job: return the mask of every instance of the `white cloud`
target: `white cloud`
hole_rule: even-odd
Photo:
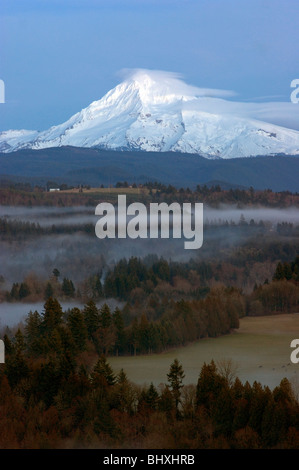
[[[187,83],[183,81],[183,75],[176,72],[136,68],[134,69],[123,69],[118,72],[118,76],[125,80],[135,80],[142,79],[146,74],[153,80],[157,82],[157,88],[163,85],[169,88],[174,94],[178,95],[204,97],[231,97],[236,95],[235,91],[228,90],[207,88],[203,88],[187,84]]]
[[[228,100],[237,96],[236,91],[208,88],[204,88],[187,84],[183,79],[183,75],[179,73],[167,71],[136,68],[137,69],[123,69],[117,73],[120,79],[127,81],[130,80],[143,80],[145,75],[149,77],[154,82],[153,90],[159,93],[181,95],[189,98],[184,105],[186,109],[200,110],[208,113],[219,114],[231,114],[231,115],[254,119],[297,130],[299,130],[299,104],[295,104],[290,101],[270,101],[268,99],[281,98],[281,96],[272,96],[254,98],[255,102],[231,100]],[[262,102],[263,99],[268,101]]]

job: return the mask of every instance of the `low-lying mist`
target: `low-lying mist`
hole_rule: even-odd
[[[3,336],[6,327],[12,328],[17,326],[20,322],[24,322],[28,314],[36,311],[41,314],[44,310],[44,302],[26,303],[27,302],[18,303],[14,303],[4,302],[0,304],[0,336]],[[116,299],[106,299],[96,303],[97,307],[100,309],[104,303],[107,303],[112,312],[117,307],[121,308],[124,306],[124,302],[117,301]],[[77,301],[61,301],[60,304],[62,306],[62,310],[66,311],[75,307],[82,309],[84,308],[84,303],[80,304],[77,299]]]
[[[250,225],[250,221],[254,221],[257,227],[260,221],[268,222],[268,230],[272,230],[272,226],[280,222],[287,222],[299,226],[299,209],[294,207],[287,209],[249,208],[241,208],[226,205],[217,210],[204,205],[203,246],[198,250],[184,250],[184,239],[129,239],[98,239],[93,231],[89,234],[79,230],[73,233],[45,234],[33,236],[28,236],[20,240],[11,237],[1,241],[2,249],[0,255],[0,272],[7,282],[20,282],[29,273],[33,271],[39,276],[46,278],[50,276],[54,268],[60,269],[61,276],[70,278],[75,282],[106,269],[122,258],[128,258],[132,256],[143,257],[149,254],[155,254],[168,260],[179,261],[187,261],[191,258],[202,260],[217,256],[220,252],[243,244],[250,238],[257,235],[258,229],[254,230]],[[57,227],[62,226],[67,223],[79,226],[88,222],[94,226],[99,217],[90,212],[90,208],[81,207],[71,208],[33,208],[7,207],[1,206],[0,213],[12,220],[21,220],[39,223],[44,220],[47,225],[55,223]],[[234,224],[238,225],[241,219],[244,224],[242,231],[236,229]],[[229,225],[224,227],[225,222]]]
[[[218,220],[238,223],[243,215],[245,220],[249,223],[253,219],[257,224],[259,221],[270,222],[273,224],[284,222],[292,223],[295,225],[299,224],[299,209],[296,207],[291,207],[282,209],[276,208],[270,208],[260,207],[256,208],[250,207],[240,208],[235,205],[233,206],[223,205],[216,209],[204,206],[204,221],[212,223],[219,221]]]
[[[41,206],[33,208],[22,207],[18,206],[0,206],[0,217],[12,220],[18,220],[38,223],[42,226],[58,225],[67,225],[65,224],[75,225],[89,223],[95,223],[98,218],[95,214],[95,208],[82,206],[72,207],[61,207],[63,208]],[[210,207],[204,203],[204,221],[229,221],[238,222],[242,214],[249,223],[252,218],[256,222],[261,220],[274,223],[285,222],[299,224],[299,209],[296,207],[283,208],[253,207],[239,207],[236,205],[229,205],[223,204],[216,208]]]
[[[103,280],[108,269],[123,258],[138,257],[142,258],[152,253],[169,261],[188,262],[190,258],[200,261],[215,260],[220,261],[235,248],[240,247],[250,240],[256,245],[264,242],[265,234],[275,240],[280,237],[276,230],[276,223],[287,222],[295,227],[299,227],[299,209],[294,207],[283,209],[242,207],[222,205],[218,210],[204,205],[203,244],[201,248],[196,250],[184,250],[184,239],[149,239],[98,239],[93,229],[90,234],[85,232],[83,225],[87,223],[94,226],[99,218],[90,207],[54,208],[43,207],[31,208],[0,206],[0,216],[9,221],[35,222],[44,227],[54,225],[60,227],[74,225],[77,229],[72,233],[34,233],[20,238],[12,234],[2,238],[0,257],[0,275],[2,275],[2,289],[11,289],[12,283],[21,282],[32,272],[40,279],[48,280],[56,267],[60,271],[61,280],[66,276],[76,284],[96,273],[101,274]],[[3,302],[0,306],[0,327],[15,325],[19,321],[31,310],[43,311],[43,302],[29,304]],[[73,302],[63,302],[63,309],[74,307]],[[292,238],[288,237],[287,242],[292,244]]]

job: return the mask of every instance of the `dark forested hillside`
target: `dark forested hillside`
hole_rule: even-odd
[[[1,180],[10,179],[21,182],[29,182],[35,184],[44,184],[54,178],[58,183],[79,184],[89,184],[95,186],[113,184],[121,180],[144,183],[149,180],[158,181],[163,183],[194,188],[198,184],[203,184],[212,181],[219,181],[224,183],[225,187],[236,187],[236,185],[258,189],[265,189],[269,188],[275,191],[299,191],[298,175],[299,171],[299,158],[291,156],[268,156],[249,158],[240,158],[224,160],[220,159],[210,160],[198,155],[169,152],[162,153],[150,152],[126,152],[67,147],[38,150],[23,150],[8,154],[0,154]]]

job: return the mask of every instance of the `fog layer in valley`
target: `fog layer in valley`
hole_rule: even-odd
[[[75,225],[89,223],[94,223],[99,219],[95,214],[95,208],[82,206],[57,208],[58,207],[44,207],[30,208],[17,206],[0,206],[0,217],[10,220],[18,220],[26,222],[32,222],[40,224],[41,226],[62,225]],[[218,208],[212,208],[204,204],[204,221],[209,222],[221,220],[230,222],[231,221],[238,222],[242,214],[249,223],[252,218],[256,222],[262,220],[273,223],[282,222],[287,222],[299,224],[299,209],[296,207],[291,207],[284,209],[275,208],[249,207],[240,208],[235,205],[222,205]]]
[[[0,255],[0,273],[5,279],[7,283],[21,282],[28,273],[33,272],[47,279],[55,268],[59,269],[62,277],[69,277],[75,282],[111,266],[121,258],[134,256],[143,257],[149,254],[155,254],[168,260],[179,261],[186,261],[192,257],[201,260],[206,260],[211,256],[215,256],[215,249],[219,251],[245,242],[247,234],[246,226],[242,232],[242,238],[239,232],[232,227],[224,229],[221,224],[226,222],[238,224],[243,217],[248,224],[253,219],[257,225],[261,220],[269,223],[268,229],[280,222],[289,222],[299,227],[299,209],[294,207],[289,209],[247,208],[240,209],[234,206],[224,206],[219,209],[214,209],[204,206],[203,243],[201,249],[191,250],[184,249],[184,239],[152,239],[148,238],[144,239],[98,239],[93,229],[89,235],[80,230],[69,234],[46,234],[31,236],[16,240],[12,239],[1,241],[2,248]],[[55,224],[56,228],[68,224],[77,226],[88,222],[94,226],[99,219],[90,208],[81,207],[73,208],[27,208],[0,206],[0,214],[8,220],[17,220],[50,225]],[[252,232],[248,227],[248,237],[252,237]],[[212,230],[207,226],[216,225]]]
[[[34,312],[36,311],[41,314],[44,310],[44,302],[28,303],[14,303],[4,302],[0,304],[0,333],[1,335],[1,330],[5,330],[6,327],[14,327],[20,322],[24,322],[29,312]],[[96,304],[99,309],[105,303],[107,303],[112,311],[117,307],[122,308],[124,304],[123,302],[120,302],[114,299],[106,299]],[[60,304],[63,311],[77,307],[83,310],[84,306],[77,301],[70,302],[72,301],[64,302],[63,300]]]
[[[224,222],[239,224],[241,217],[249,224],[252,219],[258,224],[261,220],[269,223],[268,230],[278,222],[288,222],[299,226],[299,209],[294,207],[287,209],[249,208],[238,208],[234,206],[223,206],[219,209],[214,209],[204,206],[203,246],[196,250],[184,250],[184,239],[129,239],[98,239],[93,230],[90,234],[80,231],[67,234],[53,234],[28,236],[19,240],[10,239],[1,241],[0,264],[0,273],[5,279],[4,287],[9,290],[13,282],[22,282],[27,275],[33,272],[39,277],[47,279],[51,276],[54,268],[59,269],[61,278],[67,277],[76,283],[96,273],[105,274],[109,268],[121,258],[135,256],[141,258],[149,254],[155,254],[168,260],[179,261],[188,261],[191,257],[203,262],[215,256],[221,257],[222,252],[244,243],[249,238],[257,235],[249,228],[244,227],[241,234],[234,226],[222,227]],[[50,226],[54,224],[58,227],[67,224],[77,225],[91,223],[94,227],[100,216],[95,216],[94,209],[84,207],[64,208],[26,208],[1,206],[0,211],[1,216],[9,220],[29,221]],[[24,313],[28,313],[31,307],[24,307],[24,304],[1,304],[0,317],[2,322],[8,319],[18,321]]]

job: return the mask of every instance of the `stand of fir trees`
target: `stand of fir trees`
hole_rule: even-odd
[[[226,448],[231,449],[296,449],[299,445],[299,404],[288,380],[283,378],[280,385],[271,390],[257,382],[243,384],[235,374],[229,362],[219,367],[212,361],[200,368],[197,384],[184,385],[184,367],[176,358],[170,365],[167,382],[156,388],[153,383],[139,387],[129,380],[124,370],[114,373],[105,355],[100,355],[93,366],[85,367],[68,349],[66,341],[60,351],[52,352],[34,358],[27,356],[24,336],[19,330],[12,341],[5,337],[7,363],[0,365],[0,447],[11,449],[52,448],[91,448],[206,449]],[[55,328],[59,327],[60,319],[49,310],[47,316],[47,325]]]

